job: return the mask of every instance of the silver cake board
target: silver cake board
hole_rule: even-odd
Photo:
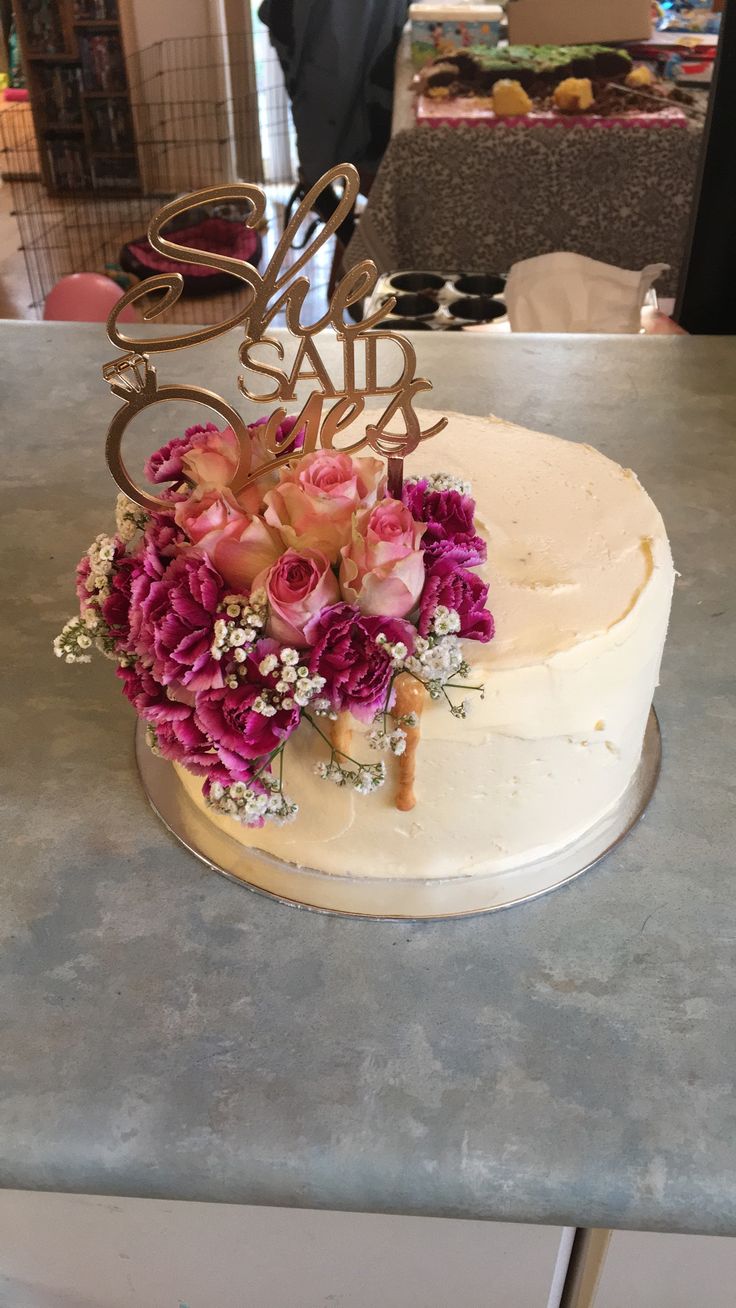
[[[215,871],[233,881],[286,904],[320,912],[381,920],[427,920],[453,918],[497,911],[532,900],[563,885],[593,867],[623,840],[644,813],[656,786],[661,765],[661,734],[654,709],[650,710],[639,767],[629,787],[614,809],[578,840],[549,857],[509,870],[434,879],[337,876],[289,863],[243,843],[213,823],[188,795],[172,764],[154,755],[147,746],[145,724],[139,720],[136,732],[136,756],[142,783],[150,804],[163,823],[184,846]]]

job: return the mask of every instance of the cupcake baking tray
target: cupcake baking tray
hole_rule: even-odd
[[[398,878],[337,876],[287,862],[246,845],[213,823],[188,795],[172,764],[153,754],[146,743],[146,724],[139,720],[136,730],[136,756],[142,783],[151,806],[168,829],[191,852],[211,868],[235,882],[284,903],[316,911],[383,920],[419,920],[453,918],[500,910],[536,898],[561,886],[593,867],[629,834],[651,800],[659,775],[661,755],[660,727],[654,710],[650,711],[639,768],[624,795],[612,811],[575,842],[550,857],[501,872],[468,874],[451,878],[425,879],[418,868],[416,876]],[[448,824],[448,841],[453,838]]]
[[[505,296],[506,276],[492,272],[470,273],[451,273],[405,270],[381,275],[365,308],[366,317],[394,296],[396,301],[393,311],[377,325],[378,329],[434,331],[462,330],[467,327],[508,320]]]

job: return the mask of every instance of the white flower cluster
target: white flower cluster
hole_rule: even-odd
[[[373,728],[368,734],[367,739],[369,747],[379,752],[390,752],[396,756],[400,756],[405,752],[407,739],[405,730],[397,726],[393,731],[389,732],[381,728]]]
[[[441,698],[443,688],[456,674],[467,675],[470,670],[464,659],[460,642],[456,636],[449,635],[428,640],[419,637],[416,642],[414,655],[406,660],[404,667],[426,685],[431,699]]]
[[[431,629],[431,634],[442,637],[459,633],[461,628],[461,620],[458,612],[439,604],[434,612]]]
[[[424,478],[412,477],[407,484],[415,484],[420,480],[426,480],[428,489],[435,491],[444,491],[453,490],[468,496],[472,495],[472,486],[470,482],[461,479],[449,473],[435,472]]]
[[[320,676],[311,676],[307,667],[299,664],[299,651],[285,646],[279,652],[266,655],[259,664],[259,674],[274,680],[273,688],[265,688],[252,705],[253,711],[267,717],[273,717],[279,710],[290,711],[296,706],[303,709],[315,698],[324,687],[326,679]]]
[[[218,618],[214,625],[214,637],[211,647],[212,657],[218,661],[229,654],[237,664],[243,664],[255,641],[261,637],[267,614],[267,603],[265,591],[259,590],[251,595],[249,599],[236,595],[227,595],[224,600],[226,618]],[[238,684],[236,677],[233,684]]]
[[[87,552],[90,563],[90,571],[85,582],[85,589],[90,593],[90,602],[94,599],[105,599],[110,593],[110,579],[112,572],[115,553],[115,541],[109,535],[99,534],[90,546]]]
[[[263,819],[272,821],[279,825],[294,819],[298,811],[298,806],[287,799],[281,790],[279,781],[264,775],[261,779],[268,793],[263,793],[254,789],[243,782],[233,782],[224,787],[220,782],[213,782],[206,803],[214,811],[229,816],[246,825],[258,825]]]
[[[393,644],[389,643],[388,639],[384,633],[379,633],[376,637],[376,643],[385,649],[385,651],[391,659],[392,667],[399,671],[403,666],[408,654],[408,648],[404,642],[400,641]]]
[[[94,645],[94,638],[83,618],[75,617],[67,622],[58,636],[54,639],[53,648],[56,656],[64,659],[66,663],[87,663],[91,662],[89,651]]]
[[[117,533],[121,540],[126,543],[132,541],[138,531],[143,531],[148,521],[148,515],[143,509],[128,498],[123,492],[119,492],[116,501],[115,513]]]
[[[91,660],[89,652],[93,647],[106,656],[119,662],[121,666],[129,666],[135,661],[133,656],[129,656],[118,653],[108,627],[96,606],[92,608],[91,601],[83,616],[70,619],[53,642],[54,654],[68,663],[89,663]]]
[[[460,719],[465,719],[469,716],[471,708],[471,700],[467,697],[462,700],[460,704],[451,705],[450,711],[453,716]],[[482,688],[479,688],[481,692],[481,698],[483,698]]]
[[[464,658],[460,641],[456,633],[460,631],[461,621],[457,611],[439,605],[435,611],[429,637],[416,636],[413,655],[409,655],[404,642],[389,643],[385,634],[379,633],[375,641],[383,647],[391,659],[393,669],[397,671],[407,671],[426,685],[430,698],[438,699],[442,696],[444,687],[458,674],[465,676],[470,673],[470,668]],[[398,727],[416,725],[416,714],[398,721]],[[371,742],[373,749],[393,748],[379,743],[381,732],[371,734],[376,736],[376,743]],[[466,716],[467,709],[461,712],[462,706],[457,706],[459,711],[452,710],[455,716]]]
[[[409,714],[403,715],[395,719],[397,726],[412,729],[419,727],[419,715],[415,712],[410,712]]]
[[[311,709],[316,717],[323,717],[333,721],[337,720],[338,714],[333,708],[330,699],[326,697],[317,697],[311,703]]]
[[[362,795],[371,793],[383,785],[386,777],[386,766],[383,761],[372,765],[362,765],[358,764],[353,768],[343,766],[334,758],[328,763],[316,763],[314,771],[320,778],[334,782],[339,787],[351,786],[356,792]]]

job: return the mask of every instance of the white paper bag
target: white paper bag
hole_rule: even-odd
[[[639,272],[622,269],[574,253],[561,252],[539,256],[512,265],[505,290],[512,331],[520,332],[638,333],[641,325],[641,310],[647,293],[658,276],[670,266],[666,264],[650,264]]]

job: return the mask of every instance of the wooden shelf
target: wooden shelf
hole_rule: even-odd
[[[132,123],[129,91],[127,87],[118,0],[98,6],[114,18],[81,17],[73,0],[46,0],[40,10],[43,19],[38,18],[36,0],[13,0],[22,56],[27,70],[32,114],[37,140],[46,144],[40,155],[44,180],[50,195],[62,198],[90,197],[123,198],[142,194],[136,151],[95,150],[97,118],[108,116],[105,109],[100,113],[94,111],[94,101],[114,101],[117,108],[109,110],[117,119],[126,111]],[[92,187],[93,167],[100,171],[100,161],[109,159],[108,172],[113,173],[113,161],[118,159],[130,185]],[[77,162],[69,171],[80,176],[80,189],[59,188],[54,170],[65,151],[61,140]],[[105,90],[95,85],[98,63],[95,48],[98,44],[105,47],[107,58],[99,64],[120,75],[118,85]],[[80,105],[83,122],[61,126],[54,114],[55,105],[62,111],[66,104]],[[43,40],[48,31],[65,49],[51,53],[29,47],[29,41]],[[64,74],[51,71],[60,66],[64,68]],[[121,135],[119,139],[129,143],[129,139]]]
[[[124,198],[125,199],[141,197],[142,191],[138,184],[137,187],[105,189],[101,187],[73,190],[58,190],[53,187],[49,188],[49,194],[52,198],[61,199],[103,199],[107,200]]]
[[[78,66],[79,62],[79,58],[76,53],[52,54],[35,54],[29,51],[25,58],[35,63],[42,63],[55,64],[64,63],[71,64]]]

